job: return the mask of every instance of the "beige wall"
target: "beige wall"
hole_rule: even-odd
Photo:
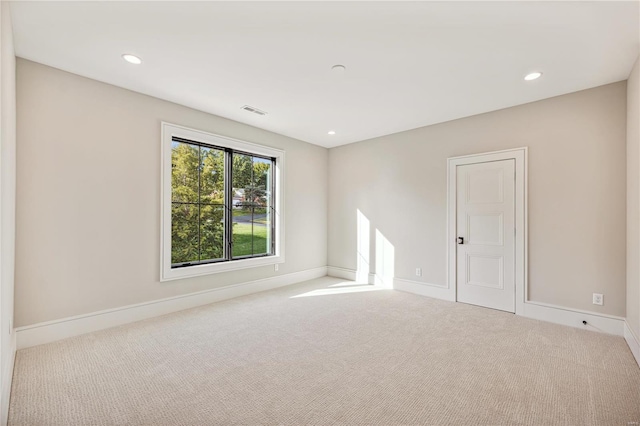
[[[329,266],[356,269],[356,213],[358,209],[369,219],[372,235],[378,229],[395,249],[395,277],[435,284],[446,284],[446,161],[448,157],[527,146],[529,150],[529,295],[531,300],[568,307],[621,316],[625,316],[626,128],[626,82],[621,82],[507,109],[413,130],[332,149],[329,154]],[[604,293],[604,306],[592,305],[592,292]],[[422,278],[414,275],[418,266],[423,270]]]
[[[322,148],[215,116],[20,59],[17,70],[18,139],[17,168],[18,178],[15,322],[20,326],[284,274],[326,266],[327,210],[327,171],[328,151]],[[286,150],[285,210],[286,228],[286,262],[276,274],[272,266],[159,283],[160,193],[160,120]]]
[[[356,269],[356,212],[358,208],[371,222],[372,236],[377,228],[395,248],[395,277],[441,285],[446,279],[446,161],[447,157],[524,146],[529,146],[529,297],[535,301],[621,316],[625,316],[626,122],[626,84],[622,82],[524,105],[327,150],[272,133],[23,60],[18,60],[18,200],[16,286],[16,326],[22,326],[327,265],[327,229],[329,238],[328,265]],[[163,120],[287,150],[286,214],[287,263],[276,273],[268,267],[163,283],[158,282],[160,121]],[[590,304],[593,291],[605,294],[604,307]],[[423,277],[415,277],[414,270],[422,267]],[[375,255],[372,251],[370,270],[374,271]],[[329,229],[325,218],[329,203]]]
[[[636,62],[627,82],[627,281],[626,306],[627,322],[637,337],[640,337],[640,57]]]
[[[0,209],[0,302],[1,306],[0,325],[0,366],[1,389],[0,416],[1,424],[5,424],[8,415],[9,397],[15,347],[15,334],[12,329],[14,306],[14,272],[15,250],[16,168],[16,103],[15,60],[9,2],[2,2],[0,6],[0,51],[0,99]]]

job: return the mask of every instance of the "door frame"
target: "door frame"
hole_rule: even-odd
[[[528,210],[527,202],[528,179],[528,147],[512,149],[447,158],[447,262],[448,266],[447,281],[447,287],[450,292],[451,300],[457,301],[457,173],[457,166],[505,160],[511,159],[515,160],[515,297],[515,315],[523,315],[528,293]]]

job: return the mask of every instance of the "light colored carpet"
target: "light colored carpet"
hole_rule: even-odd
[[[249,425],[266,424],[305,425],[309,424],[382,425],[407,424],[495,425],[512,424],[553,425],[625,425],[640,421],[640,370],[622,338],[546,323],[478,307],[436,300],[391,290],[363,291],[372,289],[329,277],[268,292],[257,294],[19,351],[17,355],[10,408],[10,425]]]

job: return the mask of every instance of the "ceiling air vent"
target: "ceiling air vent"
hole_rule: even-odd
[[[268,114],[266,112],[258,109],[254,107],[247,105],[246,105],[241,108],[241,109],[259,115],[263,116]]]

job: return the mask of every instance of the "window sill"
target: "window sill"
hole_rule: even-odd
[[[199,265],[177,268],[170,268],[162,270],[160,280],[161,282],[213,274],[270,265],[284,263],[284,255],[276,255],[257,258],[245,259],[218,263]]]

